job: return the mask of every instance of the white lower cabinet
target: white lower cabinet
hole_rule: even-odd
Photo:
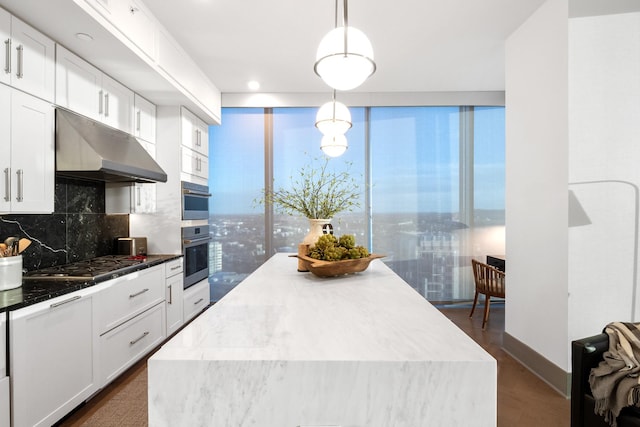
[[[6,313],[0,312],[0,389],[0,427],[10,427],[10,382],[6,370],[6,361],[5,356],[6,348],[6,326],[5,317]]]
[[[197,315],[209,305],[210,299],[210,295],[208,279],[204,279],[196,284],[184,290],[184,295],[183,300],[184,306],[183,311],[184,311],[183,315],[185,323]]]
[[[165,263],[165,281],[166,293],[165,297],[166,305],[166,314],[167,336],[171,335],[175,332],[182,326],[183,322],[183,258]]]
[[[0,427],[10,427],[10,388],[9,377],[5,377],[0,379]]]
[[[101,293],[95,313],[99,343],[98,362],[101,384],[106,385],[134,363],[162,342],[166,337],[166,320],[164,284],[164,265],[159,265],[122,276],[105,283],[106,287]]]
[[[94,302],[99,293],[95,288],[89,288],[11,312],[10,321],[10,351],[11,407],[14,427],[30,426],[50,426],[85,400],[99,388],[94,353],[98,341],[92,314]]]
[[[162,343],[166,336],[165,329],[165,315],[163,303],[158,305],[135,317],[121,326],[112,330],[100,337],[99,357],[100,375],[101,382],[106,385],[112,381],[128,368],[149,352]]]
[[[135,316],[164,301],[165,296],[164,287],[164,277],[162,265],[156,266],[124,275],[104,283],[108,285],[101,294],[96,310],[96,317],[98,332],[101,335],[121,325]]]
[[[164,264],[130,273],[85,289],[10,312],[9,355],[9,377],[5,376],[0,362],[0,427],[9,427],[9,413],[14,427],[51,426],[163,342],[167,336],[167,318],[165,300],[166,285],[173,283],[177,287],[179,283],[167,279],[180,278],[179,288],[182,292],[182,258]],[[182,304],[181,296],[169,295],[177,299]],[[5,328],[1,319],[0,328]],[[202,301],[194,305],[200,307]]]

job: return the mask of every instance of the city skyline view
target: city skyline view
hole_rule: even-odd
[[[362,195],[359,208],[353,212],[344,212],[331,219],[335,235],[354,234],[358,243],[385,255],[384,262],[429,301],[450,301],[467,300],[473,297],[473,280],[469,259],[492,253],[504,253],[504,107],[453,107],[391,107],[351,108],[353,126],[347,133],[349,147],[344,155],[330,160],[330,167],[338,171],[346,170],[356,179]],[[323,161],[319,146],[320,134],[313,125],[316,110],[312,108],[275,108],[268,112],[259,108],[232,108],[223,110],[224,126],[212,130],[210,137],[210,206],[212,243],[210,247],[212,294],[223,295],[276,252],[294,252],[308,230],[306,218],[283,215],[259,202],[271,175],[273,188],[288,188],[296,181],[300,168],[311,163]],[[267,138],[265,129],[266,116],[272,121]]]

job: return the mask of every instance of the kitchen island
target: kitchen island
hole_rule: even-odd
[[[183,425],[196,426],[245,426],[268,427],[329,426],[355,427],[496,426],[497,372],[496,361],[383,263],[377,259],[362,273],[334,278],[319,278],[309,273],[297,273],[297,259],[284,254],[276,254],[216,304],[171,339],[148,360],[149,404],[149,423],[150,427]]]

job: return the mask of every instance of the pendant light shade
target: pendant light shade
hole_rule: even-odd
[[[371,42],[363,32],[348,25],[348,0],[343,0],[343,26],[338,27],[338,0],[336,0],[335,9],[335,28],[328,33],[321,41],[317,50],[314,71],[331,87],[337,90],[347,91],[359,86],[370,76],[375,72],[376,68]]]
[[[335,89],[345,91],[353,89],[361,85],[370,76],[374,73],[376,69],[372,46],[366,35],[361,31],[352,27],[347,27],[345,37],[345,27],[339,27],[330,31],[322,40],[317,51],[314,71],[331,87]]]
[[[344,134],[352,125],[350,110],[343,104],[334,100],[328,102],[321,106],[317,113],[315,125],[322,134],[331,136]]]
[[[347,140],[344,135],[336,135],[334,136],[324,135],[321,141],[321,148],[325,155],[332,157],[337,157],[343,154],[346,150],[348,146]]]

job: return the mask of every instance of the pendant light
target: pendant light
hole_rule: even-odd
[[[343,0],[343,26],[338,28],[338,0],[335,2],[335,28],[328,33],[321,41],[317,51],[314,71],[332,88],[345,91],[353,89],[359,86],[376,71],[376,65],[374,59],[372,46],[366,35],[361,31],[348,25],[348,11],[347,0]]]
[[[322,134],[331,136],[344,134],[352,126],[350,110],[343,104],[336,101],[336,92],[334,89],[332,101],[328,102],[321,106],[317,113],[315,125]]]
[[[342,134],[334,135],[335,136],[324,135],[321,141],[321,145],[320,147],[324,153],[326,155],[330,157],[337,157],[341,155],[345,152],[348,147],[346,136]]]

